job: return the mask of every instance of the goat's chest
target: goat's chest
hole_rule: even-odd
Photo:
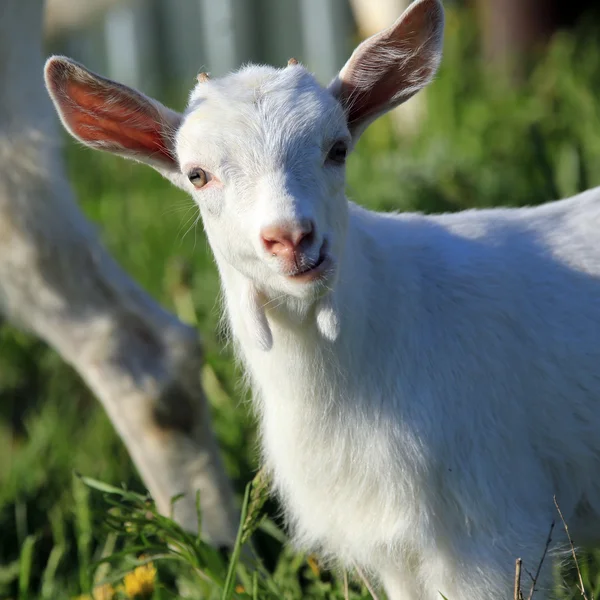
[[[411,431],[399,432],[401,424],[377,418],[360,408],[362,399],[357,397],[348,389],[338,389],[317,381],[310,387],[305,384],[300,394],[289,378],[279,389],[279,393],[266,393],[263,398],[262,439],[265,459],[272,471],[295,536],[301,544],[330,551],[343,560],[369,562],[377,555],[376,550],[392,546],[427,519],[422,507],[414,503],[415,490],[422,487],[426,461]],[[370,398],[369,403],[381,405],[381,398]]]

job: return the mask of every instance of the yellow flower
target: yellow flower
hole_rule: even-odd
[[[316,577],[320,577],[320,571],[319,566],[316,559],[313,555],[309,555],[307,559],[307,562],[311,570]]]
[[[147,564],[137,567],[131,572],[124,576],[124,580],[125,590],[129,598],[134,599],[146,600],[150,598],[154,591],[154,585],[156,574],[156,569],[151,562]]]

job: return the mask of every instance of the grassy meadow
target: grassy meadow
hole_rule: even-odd
[[[254,422],[237,384],[237,372],[218,332],[217,274],[197,212],[190,199],[148,168],[68,143],[67,150],[69,172],[84,212],[96,223],[107,246],[143,287],[168,308],[196,321],[206,349],[205,382],[226,465],[242,501],[247,493],[240,542],[232,556],[225,556],[182,531],[167,518],[157,516],[125,450],[102,409],[71,369],[43,344],[5,324],[0,327],[0,599],[32,599],[203,598],[368,599],[372,595],[360,577],[327,571],[314,557],[301,555],[286,547],[277,505],[265,498],[265,484],[259,477],[251,491],[246,487],[258,470]],[[441,73],[427,96],[427,114],[419,131],[411,137],[397,135],[387,117],[372,125],[348,163],[348,196],[361,204],[380,210],[452,211],[470,207],[535,204],[572,194],[600,183],[600,31],[586,19],[575,32],[558,34],[543,55],[531,58],[531,75],[519,87],[512,87],[482,65],[470,14],[449,11],[447,24],[446,51]],[[580,555],[582,577],[588,594],[600,595],[600,552]],[[241,542],[256,529],[256,559],[242,565],[237,560]],[[567,584],[559,593],[561,598],[580,598],[571,565],[556,576]],[[182,313],[181,288],[195,313]],[[524,579],[525,598],[530,587]]]

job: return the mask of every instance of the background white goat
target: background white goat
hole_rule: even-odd
[[[235,538],[237,520],[232,491],[224,471],[210,423],[207,404],[200,383],[201,349],[196,332],[162,309],[121,270],[100,243],[93,228],[78,209],[62,161],[56,117],[43,85],[42,22],[45,3],[37,1],[5,0],[0,4],[0,239],[0,314],[15,324],[40,336],[74,367],[103,404],[161,511],[170,512],[172,496],[185,494],[175,505],[174,515],[181,524],[192,531],[197,528],[196,491],[201,491],[205,535],[217,544],[231,544]]]
[[[514,562],[518,556],[533,571],[542,555],[557,498],[578,543],[599,540],[600,394],[600,190],[536,208],[484,210],[437,216],[375,214],[348,201],[344,194],[346,155],[370,121],[413,95],[432,79],[440,61],[444,12],[438,0],[417,0],[392,27],[361,44],[330,86],[323,89],[300,64],[281,69],[251,66],[216,82],[201,77],[182,116],[133,90],[93,74],[65,58],[50,58],[46,68],[47,85],[67,130],[84,143],[150,164],[196,199],[219,268],[232,332],[257,394],[265,461],[272,472],[297,542],[348,564],[358,564],[379,576],[391,599],[432,600],[442,593],[451,600],[507,599],[512,593]],[[543,590],[549,587],[550,569],[546,568],[539,581]]]

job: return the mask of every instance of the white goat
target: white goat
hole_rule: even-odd
[[[371,120],[407,99],[431,80],[440,61],[444,12],[438,0],[417,0],[391,28],[363,42],[327,89],[293,61],[284,70],[252,65],[215,82],[201,77],[182,116],[130,89],[95,75],[65,58],[51,57],[46,66],[46,83],[67,130],[88,145],[148,163],[191,194],[199,206],[222,279],[227,315],[241,356],[256,390],[266,465],[271,469],[297,542],[349,565],[357,564],[378,576],[391,599],[432,600],[442,593],[451,600],[501,600],[511,595],[515,558],[522,557],[526,568],[533,572],[542,555],[557,498],[577,543],[600,538],[600,323],[600,189],[535,208],[474,210],[452,215],[376,214],[349,203],[344,194],[346,154]],[[547,591],[551,584],[551,571],[545,568],[538,584]]]

